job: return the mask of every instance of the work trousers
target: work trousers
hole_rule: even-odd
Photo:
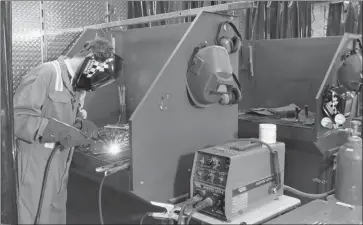
[[[51,153],[54,148],[54,144],[29,144],[18,140],[17,156],[18,172],[18,224],[34,224],[35,219],[37,212],[44,175],[47,162]],[[67,191],[67,186],[69,174],[69,169],[73,154],[73,149],[60,149],[53,157],[48,175],[46,186],[44,193],[43,203],[40,215],[39,224],[66,224],[66,213]]]

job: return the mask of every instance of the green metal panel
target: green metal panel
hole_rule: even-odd
[[[131,140],[133,164],[132,166],[133,190],[136,194],[148,200],[163,201],[175,196],[188,192],[189,188],[190,170],[192,166],[194,152],[208,145],[220,144],[236,136],[237,128],[237,105],[228,107],[213,105],[206,109],[194,108],[189,102],[186,90],[186,78],[187,64],[194,47],[206,41],[210,44],[214,44],[214,39],[219,23],[230,19],[232,17],[224,15],[202,12],[197,16],[167,61],[130,118],[131,124]],[[238,69],[238,55],[231,55],[231,62],[236,73]]]

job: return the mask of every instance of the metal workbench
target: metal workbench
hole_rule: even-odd
[[[315,200],[277,218],[270,221],[264,224],[362,224],[362,207],[348,207],[341,204],[335,200],[331,196],[327,201],[319,200]]]

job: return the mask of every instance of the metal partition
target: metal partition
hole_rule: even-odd
[[[243,61],[241,66],[239,76],[243,87],[244,97],[242,101],[239,105],[240,110],[248,109],[256,107],[278,107],[294,103],[301,107],[308,105],[310,111],[315,111],[315,97],[324,78],[326,72],[342,37],[330,37],[326,38],[315,38],[293,39],[271,40],[263,40],[251,42],[246,42],[242,57]],[[253,49],[253,76],[248,68],[249,56],[249,43]]]
[[[242,58],[239,75],[243,89],[244,97],[239,106],[240,111],[248,109],[262,107],[269,108],[286,106],[293,103],[303,109],[306,104],[311,112],[317,112],[316,116],[319,116],[320,108],[316,107],[315,97],[318,92],[323,79],[342,37],[330,37],[326,38],[287,39],[279,40],[264,40],[245,43],[245,47],[242,52]],[[291,138],[306,141],[315,141],[317,137],[317,130],[315,125],[309,125],[305,126],[300,124],[294,123],[287,124],[280,120],[262,117],[257,117],[248,115],[241,115],[240,119],[248,121],[252,120],[261,122],[274,123],[279,124],[278,135],[281,138]],[[257,127],[248,131],[252,133],[258,132]],[[252,60],[250,60],[249,48],[252,47]]]
[[[161,70],[130,118],[131,128],[131,140],[133,164],[132,169],[133,191],[138,195],[148,200],[164,201],[175,196],[189,192],[189,182],[194,152],[208,145],[219,144],[236,136],[237,128],[237,106],[225,107],[218,105],[214,105],[206,109],[194,108],[189,102],[186,90],[186,79],[187,63],[195,46],[206,41],[210,44],[214,44],[214,39],[219,23],[230,19],[232,17],[224,15],[203,12],[198,14]],[[237,72],[238,54],[230,56],[235,73]]]
[[[129,30],[122,33],[115,34],[116,43],[122,42],[124,43],[121,48],[117,48],[116,53],[120,54],[124,60],[123,75],[124,80],[120,80],[120,82],[125,84],[126,88],[127,119],[131,116],[148,89],[159,73],[175,48],[189,27],[191,23],[184,23],[182,24],[170,25],[148,28]]]
[[[315,112],[315,125],[304,125],[292,122],[284,122],[279,119],[257,116],[239,115],[239,137],[258,137],[259,123],[277,123],[277,140],[286,143],[285,183],[304,192],[313,193],[322,193],[333,189],[333,154],[337,151],[336,147],[346,143],[347,134],[343,132],[329,132],[321,127],[320,122],[322,118],[322,93],[325,87],[334,83],[337,70],[340,66],[340,58],[351,46],[353,38],[361,38],[357,35],[346,34],[342,37],[338,37],[257,41],[250,44],[254,47],[253,62],[254,76],[251,76],[251,67],[249,67],[249,52],[245,50],[242,57],[244,62],[240,67],[240,79],[244,89],[244,99],[240,105],[240,110],[256,107],[277,107],[295,103],[300,107],[309,106],[309,111]],[[308,201],[302,198],[303,202]]]
[[[88,113],[88,118],[93,121],[99,126],[117,123],[120,115],[120,108],[118,90],[118,86],[124,84],[126,87],[127,118],[129,118],[132,114],[150,86],[175,48],[185,32],[191,23],[184,23],[182,24],[168,25],[156,27],[129,30],[127,31],[116,31],[104,32],[103,30],[91,29],[87,29],[77,40],[67,53],[67,56],[71,56],[81,49],[86,41],[92,40],[96,35],[104,37],[109,39],[114,37],[115,43],[115,52],[124,59],[123,64],[122,75],[117,81],[106,88],[102,88],[94,92],[87,93],[84,107]]]

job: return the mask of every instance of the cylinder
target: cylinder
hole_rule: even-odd
[[[260,124],[259,127],[259,139],[262,141],[267,143],[268,144],[272,144],[276,143],[276,134],[277,128],[275,124]]]
[[[349,138],[348,142],[341,147],[338,153],[336,172],[335,195],[336,199],[341,202],[351,205],[358,206],[362,206],[362,148],[362,139],[356,136],[353,136]]]

